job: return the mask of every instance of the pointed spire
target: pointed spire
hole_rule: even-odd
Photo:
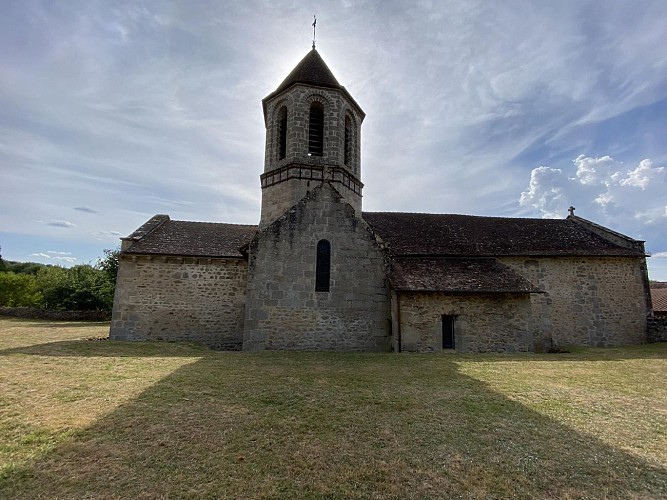
[[[296,83],[301,83],[305,84],[331,88],[341,89],[342,87],[317,51],[313,48],[297,65],[280,85],[274,93],[279,93]]]

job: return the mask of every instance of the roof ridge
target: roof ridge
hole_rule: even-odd
[[[248,228],[252,227],[256,228],[258,224],[245,224],[231,223],[223,222],[201,221],[177,220],[171,219],[171,222],[176,223],[197,224],[220,225],[233,226],[244,227],[248,227]]]
[[[531,217],[498,216],[490,215],[476,215],[470,214],[448,213],[420,212],[408,212],[386,211],[363,211],[361,215],[386,215],[427,216],[457,217],[474,218],[494,219],[517,220],[551,221],[563,221],[567,219],[558,219]]]

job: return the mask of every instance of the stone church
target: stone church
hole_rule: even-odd
[[[644,342],[651,307],[644,244],[572,214],[560,220],[363,211],[360,142],[364,112],[346,88],[341,86],[314,47],[262,103],[266,129],[265,165],[260,180],[262,193],[261,216],[258,226],[171,220],[168,215],[156,215],[123,240],[110,336],[114,340],[186,340],[199,342],[217,349],[241,350],[432,351],[541,351],[556,345],[609,346]]]

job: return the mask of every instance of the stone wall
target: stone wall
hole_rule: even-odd
[[[0,316],[5,316],[23,318],[62,321],[80,321],[103,322],[109,321],[112,314],[108,311],[86,310],[65,310],[45,309],[26,307],[0,307]]]
[[[249,248],[248,279],[244,341],[244,349],[253,350],[276,349],[300,350],[389,351],[389,302],[384,257],[366,223],[355,215],[355,211],[330,184],[326,183],[313,191],[286,214],[258,233]],[[324,239],[331,243],[331,275],[329,292],[315,292],[315,283],[317,242]]]
[[[321,184],[321,181],[297,179],[290,179],[289,181],[283,182],[262,188],[262,199],[261,210],[262,218],[260,224],[260,229],[266,226],[286,212],[290,208],[298,203],[308,192]]]
[[[656,315],[648,320],[648,334],[647,338],[648,342],[667,342],[667,315],[662,315],[654,314]]]
[[[640,343],[646,341],[648,309],[642,274],[642,259],[614,257],[562,257],[552,258],[544,257],[532,258],[508,257],[499,259],[547,293],[531,295],[535,323],[533,327],[538,342],[550,343],[551,339],[558,345],[575,345],[601,347]]]
[[[528,294],[468,294],[456,295],[439,292],[393,292],[392,298],[394,313],[393,330],[394,350],[399,350],[398,341],[401,351],[433,352],[442,350],[442,315],[455,315],[454,327],[455,349],[459,352],[518,352],[534,350],[530,298]]]
[[[260,229],[268,225],[282,215],[289,209],[295,205],[311,191],[327,182],[332,174],[331,169],[325,168],[322,170],[320,179],[314,179],[310,180],[290,178],[289,180],[268,186],[262,188],[262,196]],[[362,200],[361,196],[339,182],[336,182],[335,188],[360,216],[362,207]]]
[[[110,340],[187,340],[199,342],[216,349],[239,350],[242,346],[243,320],[246,284],[247,262],[242,259],[208,259],[121,255],[110,333]]]

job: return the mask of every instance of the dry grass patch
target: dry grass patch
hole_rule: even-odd
[[[0,442],[9,444],[0,448],[0,497],[121,498],[517,498],[659,498],[667,495],[667,458],[665,436],[667,345],[657,345],[553,355],[416,355],[300,353],[223,353],[183,344],[95,342],[80,339],[102,335],[106,326],[50,329],[49,324],[0,320],[0,398]]]

